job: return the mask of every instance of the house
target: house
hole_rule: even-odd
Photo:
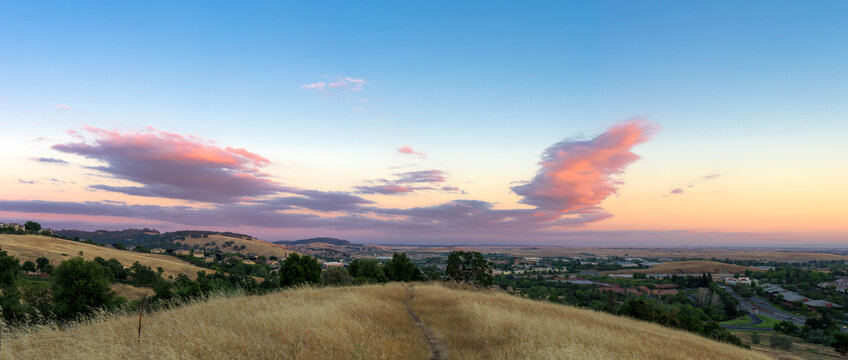
[[[162,248],[155,248],[150,250],[150,253],[158,254],[162,254],[166,252],[166,250]]]
[[[638,267],[639,265],[635,263],[631,262],[617,262],[617,266],[618,265],[623,268],[629,268]]]
[[[201,252],[193,253],[193,257],[198,258],[204,258],[205,256],[202,251]]]
[[[325,262],[323,263],[324,267],[340,267],[344,266],[344,263],[341,261],[337,261],[333,262]]]
[[[675,289],[679,286],[676,284],[657,284],[653,286],[655,290],[656,289]]]
[[[744,284],[750,285],[752,284],[752,280],[750,278],[746,277],[732,278],[733,277],[729,278],[725,278],[724,280],[725,284],[729,285],[733,285]]]
[[[204,260],[206,263],[211,263],[216,261],[216,259],[217,258],[209,256],[211,257],[205,257]]]
[[[824,282],[817,284],[818,287],[823,288],[834,287],[836,291],[848,293],[848,276],[837,277],[834,281],[828,282]]]
[[[251,260],[243,260],[242,263],[246,265],[255,265],[256,263],[255,261]]]
[[[188,256],[192,254],[192,252],[193,251],[189,250],[180,249],[180,250],[173,251],[175,255],[184,256]]]

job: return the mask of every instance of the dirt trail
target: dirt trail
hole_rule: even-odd
[[[420,320],[416,313],[409,308],[409,303],[414,297],[413,286],[409,286],[408,289],[410,293],[410,298],[404,302],[404,306],[416,325],[421,329],[431,350],[432,355],[431,360],[447,360],[447,356],[442,345],[429,330],[427,326],[423,323]]]

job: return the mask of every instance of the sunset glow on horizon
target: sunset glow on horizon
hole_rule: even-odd
[[[846,246],[848,242],[848,115],[848,58],[848,3],[828,2],[815,12],[792,3],[758,3],[771,11],[762,17],[755,3],[734,4],[730,15],[718,3],[678,7],[618,2],[551,4],[551,9],[525,9],[515,5],[491,6],[483,21],[471,15],[482,9],[463,4],[447,15],[434,3],[400,10],[350,4],[255,5],[197,12],[200,3],[184,2],[142,9],[113,3],[94,12],[24,3],[0,5],[0,94],[0,222],[35,220],[50,228],[113,229],[151,227],[161,230],[204,229],[247,233],[269,241],[332,235],[362,243],[425,244],[524,244],[584,246]],[[486,28],[486,41],[468,42]],[[104,24],[81,26],[98,17]]]

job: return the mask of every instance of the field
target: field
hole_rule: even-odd
[[[57,265],[64,260],[79,256],[81,251],[83,259],[92,260],[98,256],[107,259],[114,258],[121,262],[125,267],[129,267],[136,261],[155,270],[158,266],[164,269],[163,276],[175,276],[182,273],[193,279],[199,270],[211,271],[193,265],[189,263],[168,255],[140,253],[120,250],[46,236],[34,235],[18,235],[0,234],[0,247],[11,255],[23,261],[29,260],[33,261],[42,256],[48,258],[52,264]]]
[[[561,256],[565,257],[572,256],[585,257],[589,256],[600,257],[616,256],[621,257],[661,258],[682,259],[689,258],[751,260],[778,261],[840,260],[848,260],[848,256],[821,252],[786,251],[774,249],[729,249],[707,248],[683,249],[655,248],[603,248],[579,247],[533,246],[529,247],[509,246],[441,246],[429,247],[407,246],[382,246],[389,250],[414,253],[419,252],[441,252],[445,253],[457,250],[468,250],[486,253],[505,253],[516,256],[553,257]]]
[[[647,269],[629,269],[613,271],[609,273],[621,274],[638,273],[681,274],[693,274],[710,273],[714,274],[727,273],[743,273],[747,270],[756,271],[764,271],[760,269],[731,264],[721,263],[712,261],[698,260],[690,260],[688,261],[673,261],[656,265]]]
[[[233,242],[233,246],[244,246],[244,249],[237,251],[243,254],[254,254],[268,257],[275,256],[280,259],[284,258],[293,251],[284,246],[256,239],[244,239],[236,237],[231,237],[219,235],[210,235],[206,238],[192,237],[177,241],[178,243],[182,243],[191,246],[197,245],[202,248],[213,248],[216,246],[225,252],[229,251],[232,252],[232,247],[224,248],[223,244],[227,242]],[[211,246],[211,242],[215,242],[215,246]]]
[[[141,340],[137,344],[138,316],[134,314],[105,316],[62,330],[50,327],[23,329],[4,334],[1,359],[113,359],[258,359],[429,359],[433,358],[480,359],[768,359],[758,353],[716,342],[685,332],[602,313],[524,299],[500,292],[459,290],[436,284],[394,284],[337,288],[302,288],[262,296],[217,298],[146,315],[143,320]]]
[[[799,338],[792,338],[794,343],[793,349],[788,351],[784,350],[770,349],[769,342],[774,333],[758,331],[760,339],[760,344],[753,344],[751,340],[752,331],[742,331],[730,330],[733,334],[741,338],[744,343],[756,351],[767,355],[773,358],[783,360],[833,360],[844,359],[830,347],[802,342]]]

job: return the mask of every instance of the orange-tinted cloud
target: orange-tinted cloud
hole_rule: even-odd
[[[595,208],[605,199],[616,192],[619,184],[612,177],[623,172],[626,166],[640,158],[631,151],[634,146],[650,139],[656,128],[644,120],[632,120],[615,125],[593,139],[584,141],[576,141],[570,140],[557,143],[544,151],[538,173],[529,183],[512,187],[512,191],[524,198],[519,202],[537,207],[540,210],[559,213],[579,213],[585,211],[595,212]]]

